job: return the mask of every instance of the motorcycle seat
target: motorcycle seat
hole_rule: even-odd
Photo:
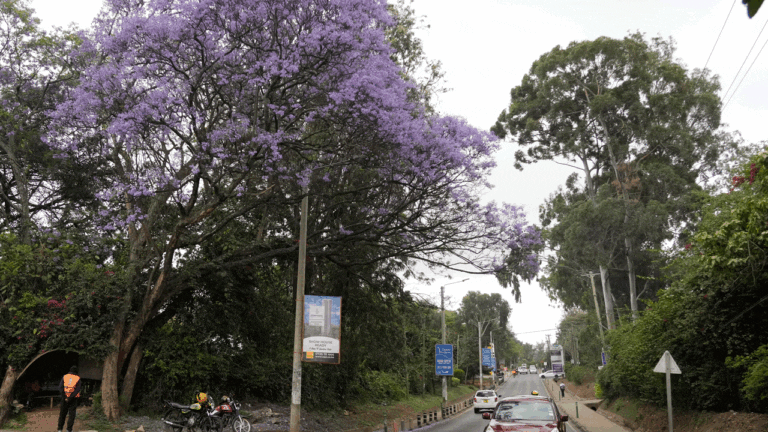
[[[172,408],[179,409],[190,409],[190,407],[189,405],[185,405],[174,402],[169,402],[169,406]]]

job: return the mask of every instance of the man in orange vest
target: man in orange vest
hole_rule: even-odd
[[[72,432],[73,427],[76,415],[76,411],[80,395],[81,386],[81,382],[80,378],[77,374],[78,371],[77,366],[72,366],[68,374],[64,375],[60,383],[59,388],[62,400],[58,424],[58,432],[62,432],[66,417],[69,416],[67,424],[67,431]]]

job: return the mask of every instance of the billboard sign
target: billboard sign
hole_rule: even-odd
[[[449,344],[437,344],[435,347],[435,373],[439,376],[453,376],[454,372],[453,361],[453,346]]]
[[[302,353],[302,361],[308,362],[340,364],[340,329],[341,297],[319,296],[306,295],[304,302],[304,319]]]
[[[564,367],[563,360],[564,362],[563,353],[563,347],[558,344],[553,344],[550,349],[550,355],[552,370],[555,374],[564,374]]]

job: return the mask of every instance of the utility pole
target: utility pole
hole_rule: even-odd
[[[481,329],[481,325],[480,321],[477,322],[478,328],[478,344],[479,364],[480,386],[481,391],[483,388],[483,382],[482,361],[482,345],[481,340],[482,334]]]
[[[444,296],[445,286],[464,282],[470,279],[465,277],[465,279],[447,284],[441,286],[441,316],[442,338],[442,344],[445,345],[446,343],[446,334],[445,313]],[[442,396],[444,401],[448,401],[447,377],[442,375]]]
[[[480,389],[483,389],[483,382],[482,359],[482,335],[485,329],[482,328],[482,325],[485,324],[487,329],[487,325],[491,323],[494,320],[485,321],[481,321],[477,320],[478,332],[478,355],[479,365],[480,385]]]
[[[301,205],[300,228],[299,251],[297,285],[295,313],[295,322],[293,358],[292,393],[290,416],[290,432],[300,432],[301,391],[302,366],[301,361],[303,339],[302,341],[304,310],[305,275],[306,261],[307,225],[308,201],[308,190],[305,186],[304,191],[305,195],[302,200]]]

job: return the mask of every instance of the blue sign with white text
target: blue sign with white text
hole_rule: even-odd
[[[482,365],[484,366],[491,367],[495,366],[493,357],[492,356],[492,350],[489,348],[482,348]]]
[[[453,359],[453,346],[449,344],[437,344],[435,347],[435,371],[437,376],[454,376]]]

